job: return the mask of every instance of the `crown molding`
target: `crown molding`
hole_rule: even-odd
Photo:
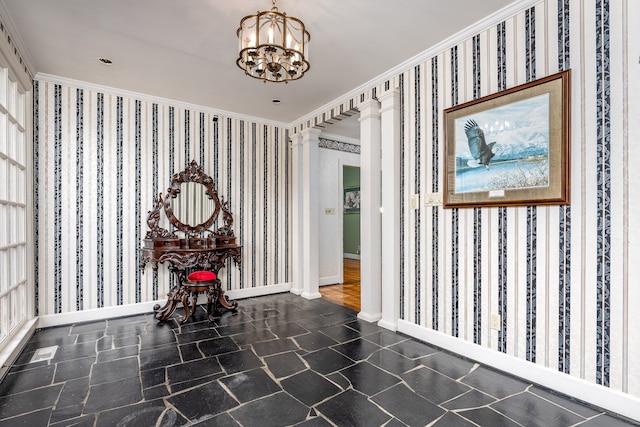
[[[383,83],[439,54],[444,51],[465,41],[477,34],[503,21],[516,15],[526,9],[538,4],[544,3],[544,0],[519,0],[478,21],[474,24],[409,59],[341,96],[294,121],[288,124],[288,127],[291,131],[301,124],[309,121],[336,106],[342,104]]]
[[[151,95],[97,84],[43,73],[37,73],[34,80],[56,84],[70,86],[82,89],[104,93],[116,96],[121,96],[149,102],[167,105],[191,110],[195,110],[226,118],[230,118],[285,128],[289,125],[287,123],[270,120],[253,116],[244,115],[236,113],[195,104],[155,96]]]

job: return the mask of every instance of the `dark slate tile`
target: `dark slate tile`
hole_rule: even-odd
[[[466,393],[454,399],[448,401],[440,405],[443,407],[450,410],[478,408],[478,407],[485,406],[496,401],[496,399],[491,396],[474,389],[471,389]]]
[[[351,387],[351,383],[341,372],[338,372],[331,374],[323,376],[338,386],[343,390],[347,390]]]
[[[355,389],[369,396],[372,396],[400,382],[399,378],[383,371],[367,362],[362,362],[340,371],[341,374],[347,378]]]
[[[51,414],[48,426],[55,425],[73,426],[78,425],[85,425],[93,427],[95,420],[95,414],[91,414],[90,418],[85,418],[82,413],[84,408],[84,404],[76,404],[78,405],[53,410]]]
[[[140,375],[143,387],[146,388],[155,386],[166,383],[166,368],[162,367],[163,368],[159,368],[142,371],[141,370]]]
[[[447,412],[447,413],[435,422],[431,427],[472,427],[476,425],[461,417],[455,413],[451,412]]]
[[[225,412],[217,415],[213,417],[205,419],[192,425],[194,427],[241,427],[229,414]]]
[[[411,359],[416,359],[431,354],[440,351],[424,343],[412,340],[406,340],[393,345],[388,347],[391,350]]]
[[[267,329],[261,329],[252,332],[237,334],[232,336],[232,338],[236,343],[239,346],[256,343],[263,341],[273,340],[277,337]]]
[[[103,337],[97,339],[96,346],[97,351],[100,352],[100,351],[109,350],[113,348],[113,336],[101,336]]]
[[[162,324],[155,327],[149,328],[147,334],[140,336],[140,344],[142,349],[148,349],[156,347],[160,347],[176,343],[176,337],[174,331],[167,325]]]
[[[52,382],[55,370],[55,365],[44,365],[37,368],[7,374],[0,384],[0,396],[8,395],[18,393],[52,384]]]
[[[97,356],[97,362],[103,362],[115,360],[138,355],[138,345],[132,346],[122,347],[110,350],[100,351]]]
[[[90,343],[84,343],[69,345],[59,346],[53,359],[52,358],[52,363],[56,363],[60,362],[85,358],[96,355],[96,345],[94,341]]]
[[[189,361],[194,360],[201,359],[205,356],[200,352],[200,350],[196,342],[192,343],[186,344],[179,346],[179,350],[181,357],[183,361]]]
[[[306,367],[296,352],[288,352],[272,356],[265,357],[264,360],[270,372],[277,378],[287,377],[306,369]]]
[[[301,326],[295,323],[285,323],[270,327],[271,332],[277,336],[278,338],[282,338],[291,337],[302,335],[308,333],[309,331]]]
[[[97,331],[89,332],[78,334],[77,338],[76,343],[83,343],[92,342],[94,343],[105,336],[105,334],[104,330],[100,330],[102,331]],[[111,343],[111,338],[109,338],[107,342]]]
[[[177,334],[177,339],[179,344],[183,344],[212,339],[221,337],[217,330],[212,328],[207,328],[209,329],[199,330],[187,333],[183,333]]]
[[[186,426],[190,422],[172,408],[167,408],[162,399],[150,401],[102,412],[98,416],[96,427],[125,426],[153,426],[157,425],[166,426]]]
[[[310,407],[324,400],[341,392],[342,390],[334,384],[315,372],[310,370],[306,370],[300,373],[281,381],[281,384],[285,391],[306,405]]]
[[[332,427],[332,424],[331,424],[323,418],[318,416],[316,416],[296,425],[296,427]],[[389,427],[388,425],[385,427]]]
[[[173,365],[181,362],[180,355],[177,346],[169,346],[171,347],[166,347],[146,349],[141,350],[139,358],[140,358],[140,370],[143,371]]]
[[[171,395],[166,385],[159,385],[152,387],[143,389],[144,400],[148,401],[162,398]]]
[[[394,352],[387,349],[382,349],[372,354],[367,360],[370,363],[396,375],[400,375],[413,369],[421,363]]]
[[[356,319],[356,320],[345,323],[345,327],[346,326],[357,331],[362,335],[366,335],[376,333],[380,333],[387,330],[380,327],[375,323],[366,322],[360,319]],[[395,335],[393,332],[387,331],[388,332]]]
[[[499,399],[524,391],[529,385],[523,381],[481,366],[462,379],[460,381],[470,386],[493,396]]]
[[[56,404],[57,409],[74,406],[85,400],[89,390],[89,385],[90,377],[84,377],[65,382],[59,398]]]
[[[125,337],[114,337],[113,340],[113,347],[117,348],[122,347],[135,346],[139,346],[141,342],[141,336],[129,336]]]
[[[63,386],[62,384],[57,384],[52,386],[37,389],[7,396],[0,397],[0,420],[22,414],[38,410],[52,407],[58,397]]]
[[[213,381],[182,393],[173,395],[165,399],[169,404],[173,406],[182,414],[183,414],[192,422],[224,412],[238,405],[238,402],[234,399],[224,390],[222,386],[215,381]],[[208,397],[203,400],[203,396]]]
[[[348,358],[340,353],[329,348],[327,348],[302,356],[304,358],[312,369],[322,374],[328,374],[337,371],[354,364],[354,361]]]
[[[31,352],[37,348],[55,345],[66,345],[75,343],[76,334],[71,334],[71,326],[63,326],[59,327],[55,327],[36,330],[34,334],[31,338],[28,345],[24,349]]]
[[[251,349],[246,349],[235,352],[224,354],[217,358],[225,371],[230,374],[244,371],[264,366],[262,362]]]
[[[311,332],[311,333],[300,336],[295,337],[294,339],[300,347],[308,351],[314,351],[318,350],[322,348],[328,347],[337,343],[337,341],[331,338],[326,335],[319,332]]]
[[[47,408],[24,415],[9,419],[5,420],[0,420],[0,427],[4,427],[27,426],[47,426],[52,412],[51,408]]]
[[[298,348],[295,342],[290,338],[281,338],[273,340],[260,342],[251,345],[258,356],[266,356],[291,351],[299,349]]]
[[[442,351],[426,357],[420,360],[421,363],[426,366],[453,379],[457,380],[468,374],[474,366],[475,363],[457,356]]]
[[[66,381],[77,378],[85,377],[89,376],[93,365],[96,361],[96,356],[92,357],[65,362],[57,363],[56,371],[54,380],[56,383]]]
[[[440,404],[462,394],[466,393],[470,388],[445,376],[427,368],[422,367],[401,375],[401,378],[404,379],[408,386],[415,390],[418,394],[435,404]]]
[[[254,332],[258,330],[258,329],[253,323],[249,322],[243,323],[230,323],[221,325],[216,328],[216,331],[222,336],[229,336],[238,334]]]
[[[148,333],[147,329],[150,325],[146,321],[140,322],[135,322],[132,318],[132,322],[128,324],[120,322],[117,323],[113,320],[108,320],[108,326],[106,331],[106,335],[120,336],[131,335],[142,335]]]
[[[200,350],[206,357],[211,356],[232,352],[239,350],[239,348],[236,344],[231,338],[227,337],[223,337],[214,339],[198,342],[198,346]]]
[[[178,383],[170,384],[170,394],[175,394],[180,392],[186,390],[209,383],[215,381],[224,376],[224,373],[218,373],[209,375]]]
[[[335,350],[343,354],[351,359],[356,361],[363,360],[370,356],[373,353],[381,349],[379,346],[368,341],[359,338],[352,341],[347,342],[343,344],[338,345],[331,347]]]
[[[503,414],[514,421],[531,426],[549,426],[572,425],[585,419],[541,398],[531,393],[526,392],[506,398],[491,405],[493,409]]]
[[[299,402],[284,392],[280,392],[266,397],[249,402],[229,412],[237,421],[244,426],[277,427],[288,425],[293,425],[301,422],[305,420],[309,412],[309,408]]]
[[[281,313],[277,309],[273,308],[264,308],[262,309],[249,309],[244,311],[245,314],[250,317],[254,320],[261,320],[277,316]]]
[[[387,330],[383,330],[367,334],[361,337],[376,344],[382,347],[387,347],[407,340],[406,337]]]
[[[141,386],[139,377],[127,378],[116,381],[90,386],[89,393],[85,407],[85,413],[97,412],[105,410],[133,404],[142,400]],[[109,398],[105,398],[107,395]]]
[[[339,316],[327,315],[329,316],[321,315],[317,316],[299,320],[296,321],[299,325],[311,331],[323,330],[326,328],[344,323],[355,319],[355,313],[354,315],[346,316],[343,315]]]
[[[101,331],[106,331],[106,320],[101,320],[99,321],[90,322],[84,323],[76,324],[71,327],[71,334],[80,334],[88,332]]]
[[[274,382],[265,372],[262,368],[252,370],[243,372],[219,379],[233,395],[242,403],[248,402],[277,392],[282,390],[279,385]]]
[[[127,357],[129,358],[119,359],[101,363],[96,363],[93,367],[91,374],[91,385],[94,385],[119,380],[127,378],[138,377],[140,368],[139,366],[137,357]]]
[[[221,373],[222,369],[216,357],[211,357],[202,359],[183,363],[178,365],[167,367],[167,373],[168,381],[170,385],[212,375],[217,373]]]
[[[578,425],[581,427],[622,427],[637,426],[638,424],[631,421],[627,421],[623,419],[614,417],[606,414],[602,414]]]
[[[322,333],[336,341],[340,343],[353,340],[360,337],[360,333],[357,331],[344,325],[338,325],[330,327],[321,329],[321,333]]]
[[[49,427],[94,427],[97,414],[87,414],[89,415],[80,416],[72,419],[64,420],[54,423],[49,424]]]
[[[481,408],[457,412],[458,415],[467,419],[481,426],[519,427],[520,425],[510,420],[503,415],[489,408],[485,407]]]
[[[406,424],[412,426],[424,426],[428,425],[443,415],[446,411],[419,396],[414,393],[403,384],[399,384],[373,397],[371,400],[376,403],[388,412]]]
[[[602,412],[601,411],[567,397],[558,393],[553,392],[534,385],[528,391],[539,396],[573,412],[586,418],[590,418]]]
[[[338,426],[361,426],[365,427],[376,426],[381,426],[391,419],[391,417],[378,408],[378,407],[367,399],[367,397],[356,391],[352,390],[348,390],[328,400],[317,406],[317,411]]]

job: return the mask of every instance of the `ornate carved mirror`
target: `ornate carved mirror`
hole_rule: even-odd
[[[218,216],[221,208],[221,204],[212,178],[203,172],[201,167],[193,160],[185,170],[173,176],[164,201],[165,214],[174,227],[191,236],[199,235],[211,227]]]

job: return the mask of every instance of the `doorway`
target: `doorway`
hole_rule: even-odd
[[[344,258],[343,271],[343,283],[324,286],[320,287],[320,292],[323,298],[337,304],[342,305],[359,313],[361,306],[360,283],[360,259]]]

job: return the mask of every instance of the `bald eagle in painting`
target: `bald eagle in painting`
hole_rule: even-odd
[[[469,149],[475,161],[469,161],[469,166],[473,166],[476,167],[480,165],[484,165],[486,169],[489,169],[489,164],[494,155],[493,148],[496,142],[486,143],[484,133],[475,120],[468,120],[464,127],[468,142]]]

